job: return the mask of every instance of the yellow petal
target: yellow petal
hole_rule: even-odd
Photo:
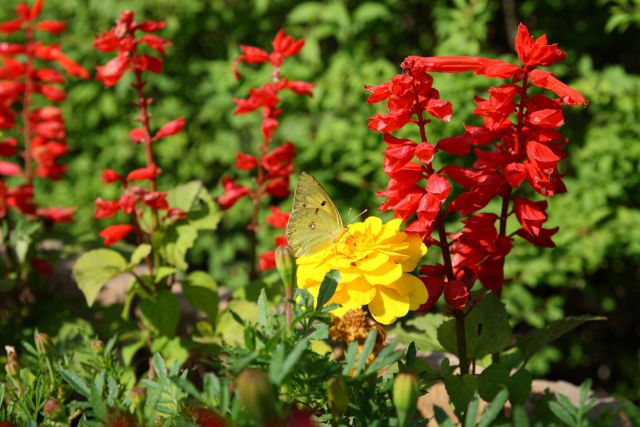
[[[368,234],[373,237],[378,237],[381,232],[383,228],[382,220],[379,218],[374,216],[370,216],[364,221],[365,225],[368,229]]]
[[[387,254],[379,252],[371,252],[366,259],[362,260],[357,263],[357,268],[364,271],[371,271],[375,270],[379,268],[386,263],[390,261],[390,256]]]
[[[423,304],[427,302],[428,296],[428,291],[424,283],[418,278],[412,275],[408,274],[404,274],[402,279],[410,283],[412,290],[409,294],[410,304],[410,310],[415,310],[419,308]]]
[[[391,263],[387,263],[379,268],[371,272],[364,272],[364,277],[370,284],[375,285],[381,285],[390,284],[396,281],[403,275],[402,268],[399,264]]]
[[[350,298],[349,306],[353,308],[359,308],[365,305],[369,304],[376,294],[376,288],[368,283],[363,279],[359,279],[344,285],[346,292]]]
[[[368,306],[371,313],[375,320],[383,324],[390,324],[398,318],[406,315],[409,309],[409,296],[403,296],[391,289],[384,287],[379,287],[375,297]]]

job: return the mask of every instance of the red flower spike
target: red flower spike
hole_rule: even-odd
[[[104,246],[110,246],[125,238],[127,235],[135,230],[134,226],[127,224],[117,224],[119,225],[114,225],[104,228],[99,234],[104,240],[103,242]]]
[[[557,48],[557,44],[548,45],[546,35],[543,35],[536,40],[532,38],[528,30],[521,22],[518,27],[518,31],[515,42],[515,49],[521,62],[528,68],[534,67],[539,65],[544,66],[550,66],[557,62],[564,60],[566,56],[564,52]]]

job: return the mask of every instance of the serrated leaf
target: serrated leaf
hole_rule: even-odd
[[[493,293],[484,296],[474,309],[464,318],[466,335],[467,355],[469,359],[477,359],[489,354],[499,352],[509,344],[511,337],[511,330],[507,318],[507,314],[503,304]],[[456,319],[451,319],[441,324],[438,330],[438,340],[445,349],[455,354],[459,354],[456,331]]]
[[[70,385],[73,390],[85,397],[89,398],[91,394],[91,391],[89,387],[76,373],[60,368],[59,370],[61,375],[66,382]]]
[[[569,317],[553,321],[545,327],[533,330],[526,334],[518,338],[518,346],[522,352],[526,362],[534,354],[542,348],[571,331],[577,327],[589,321],[597,321],[606,320],[607,317],[583,315],[585,316]]]
[[[507,368],[499,364],[492,364],[483,371],[478,377],[478,393],[482,399],[488,402],[492,401],[496,396],[500,390],[504,388],[510,381],[509,373]]]
[[[477,377],[467,374],[461,376],[457,375],[449,375],[444,378],[445,387],[457,414],[461,414],[465,410],[466,410],[477,389]]]
[[[187,276],[187,277],[182,283],[183,294],[192,307],[197,310],[204,312],[208,316],[210,323],[215,323],[217,317],[218,311],[219,298],[217,290],[217,285],[214,279],[208,273],[200,271],[195,271]]]
[[[166,289],[153,296],[143,299],[140,305],[141,315],[143,321],[148,328],[157,334],[170,337],[174,335],[178,325],[180,314],[180,307],[176,296]]]
[[[340,272],[337,270],[331,270],[325,274],[319,290],[316,305],[316,310],[320,311],[331,298],[335,292],[335,291],[340,280]]]
[[[73,267],[73,274],[78,286],[83,293],[89,306],[92,306],[99,292],[108,281],[119,274],[123,273],[127,267],[127,263],[124,257],[117,252],[107,249],[97,249],[85,253],[79,257]]]

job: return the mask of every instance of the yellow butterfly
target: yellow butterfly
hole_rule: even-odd
[[[299,176],[295,189],[292,212],[287,225],[286,233],[289,246],[296,257],[307,256],[336,243],[340,238],[345,230],[341,217],[334,203],[315,178],[303,171]]]

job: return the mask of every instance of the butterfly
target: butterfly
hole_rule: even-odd
[[[303,171],[299,176],[295,189],[292,212],[287,225],[286,234],[289,246],[295,257],[310,255],[337,242],[345,231],[341,217],[334,203],[316,179]]]

